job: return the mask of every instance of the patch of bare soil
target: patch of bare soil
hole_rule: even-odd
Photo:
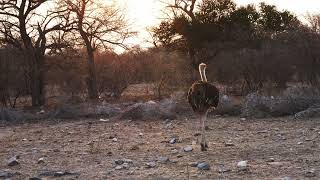
[[[46,121],[35,124],[27,124],[1,129],[1,131],[13,132],[8,136],[0,136],[0,171],[9,172],[10,179],[27,179],[31,177],[40,177],[44,179],[187,179],[320,179],[320,153],[319,145],[320,127],[320,119],[294,120],[287,118],[272,119],[242,120],[238,118],[209,118],[206,138],[209,143],[209,149],[205,152],[201,152],[195,135],[198,121],[194,119],[181,119],[168,122],[158,121],[125,121],[121,120],[101,121],[94,119],[85,119],[75,122],[62,122],[58,123]],[[192,167],[193,162],[207,162],[210,166],[210,170],[200,170],[196,167]],[[8,166],[8,160],[15,155],[19,155],[19,164],[14,166]],[[236,164],[240,161],[247,161],[248,166],[244,169],[239,169]],[[193,151],[185,153],[182,149],[188,145],[192,145]],[[176,138],[177,142],[173,144],[168,143],[172,138]]]

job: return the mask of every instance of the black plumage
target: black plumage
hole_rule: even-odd
[[[199,115],[205,115],[208,110],[212,110],[216,108],[218,106],[219,98],[219,90],[213,85],[207,82],[198,81],[198,82],[193,83],[188,93],[188,101],[192,108],[195,113]]]
[[[196,81],[198,82],[193,83],[188,92],[188,94],[187,98],[190,105],[195,113],[199,116],[201,125],[201,150],[204,151],[206,150],[208,146],[205,140],[205,134],[204,136],[205,128],[205,123],[208,110],[209,111],[213,110],[218,106],[219,100],[219,92],[218,88],[208,82],[205,74],[206,64],[202,63],[199,66],[199,70],[201,78],[201,81]]]

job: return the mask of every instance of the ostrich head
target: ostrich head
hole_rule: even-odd
[[[206,82],[207,82],[206,73],[205,75],[206,64],[205,63],[201,63],[200,65],[199,63],[199,72],[201,77],[201,81]]]

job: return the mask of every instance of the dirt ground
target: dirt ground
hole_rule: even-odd
[[[320,119],[296,120],[289,118],[244,120],[236,117],[232,118],[212,117],[208,119],[206,134],[209,147],[207,152],[201,152],[195,135],[198,122],[194,119],[182,118],[168,122],[160,121],[138,121],[112,120],[108,122],[102,122],[97,119],[85,119],[74,121],[59,121],[55,120],[19,125],[0,127],[0,171],[8,171],[14,175],[9,179],[27,179],[31,177],[40,177],[44,179],[157,179],[284,179],[320,179],[320,159]],[[210,170],[201,170],[190,165],[195,162],[205,162],[210,164]],[[131,159],[126,168],[116,168],[115,159]],[[15,155],[19,155],[19,165],[8,167],[7,160]],[[248,161],[248,168],[244,170],[237,169],[237,162],[243,160]],[[67,171],[72,174],[56,176],[46,172],[52,171]],[[193,152],[183,152],[183,146],[192,145]],[[149,168],[145,164],[153,160],[157,163],[155,167]],[[168,142],[174,137],[179,141],[173,145]],[[158,157],[167,157],[169,161],[161,161]],[[44,162],[38,164],[38,158],[43,158]]]

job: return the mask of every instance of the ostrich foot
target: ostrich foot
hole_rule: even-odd
[[[200,144],[201,146],[201,151],[207,151],[208,145],[206,143],[202,143]]]

